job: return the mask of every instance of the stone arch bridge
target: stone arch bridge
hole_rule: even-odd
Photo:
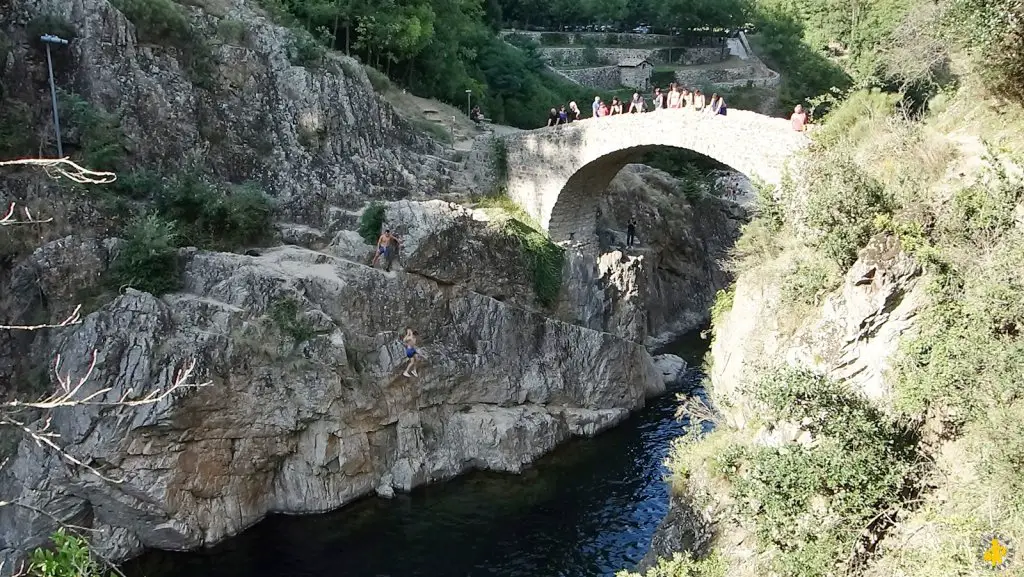
[[[569,239],[572,233],[581,241],[593,232],[596,220],[595,206],[599,196],[622,167],[637,160],[647,151],[664,147],[687,149],[707,156],[729,166],[753,179],[776,185],[780,182],[786,159],[809,143],[807,135],[793,131],[787,120],[741,110],[730,110],[726,116],[699,114],[682,109],[601,118],[517,133],[504,137],[507,156],[507,187],[509,196],[540,222],[555,242]]]

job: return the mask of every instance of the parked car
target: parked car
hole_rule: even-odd
[[[632,30],[633,33],[642,34],[646,34],[650,33],[650,26],[648,25],[641,25],[639,26],[638,26]]]

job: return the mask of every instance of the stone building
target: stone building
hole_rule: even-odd
[[[651,80],[654,68],[653,64],[646,58],[638,59],[624,59],[618,63],[620,78],[620,85],[630,87],[642,91],[646,91],[650,88]]]

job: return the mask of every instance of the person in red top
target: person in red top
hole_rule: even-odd
[[[790,119],[793,129],[800,132],[804,132],[806,129],[806,125],[808,121],[808,117],[802,106],[798,104],[794,109],[794,113],[792,114]]]

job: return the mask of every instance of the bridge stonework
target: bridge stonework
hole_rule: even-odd
[[[584,242],[593,232],[596,220],[596,202],[614,176],[628,163],[635,162],[647,151],[664,147],[688,149],[715,159],[754,179],[778,186],[782,176],[786,159],[809,143],[806,135],[793,131],[787,120],[741,110],[730,110],[727,116],[702,114],[683,109],[606,117],[518,133],[504,137],[508,163],[507,190],[510,197],[541,223],[555,241],[567,240],[571,237]]]

